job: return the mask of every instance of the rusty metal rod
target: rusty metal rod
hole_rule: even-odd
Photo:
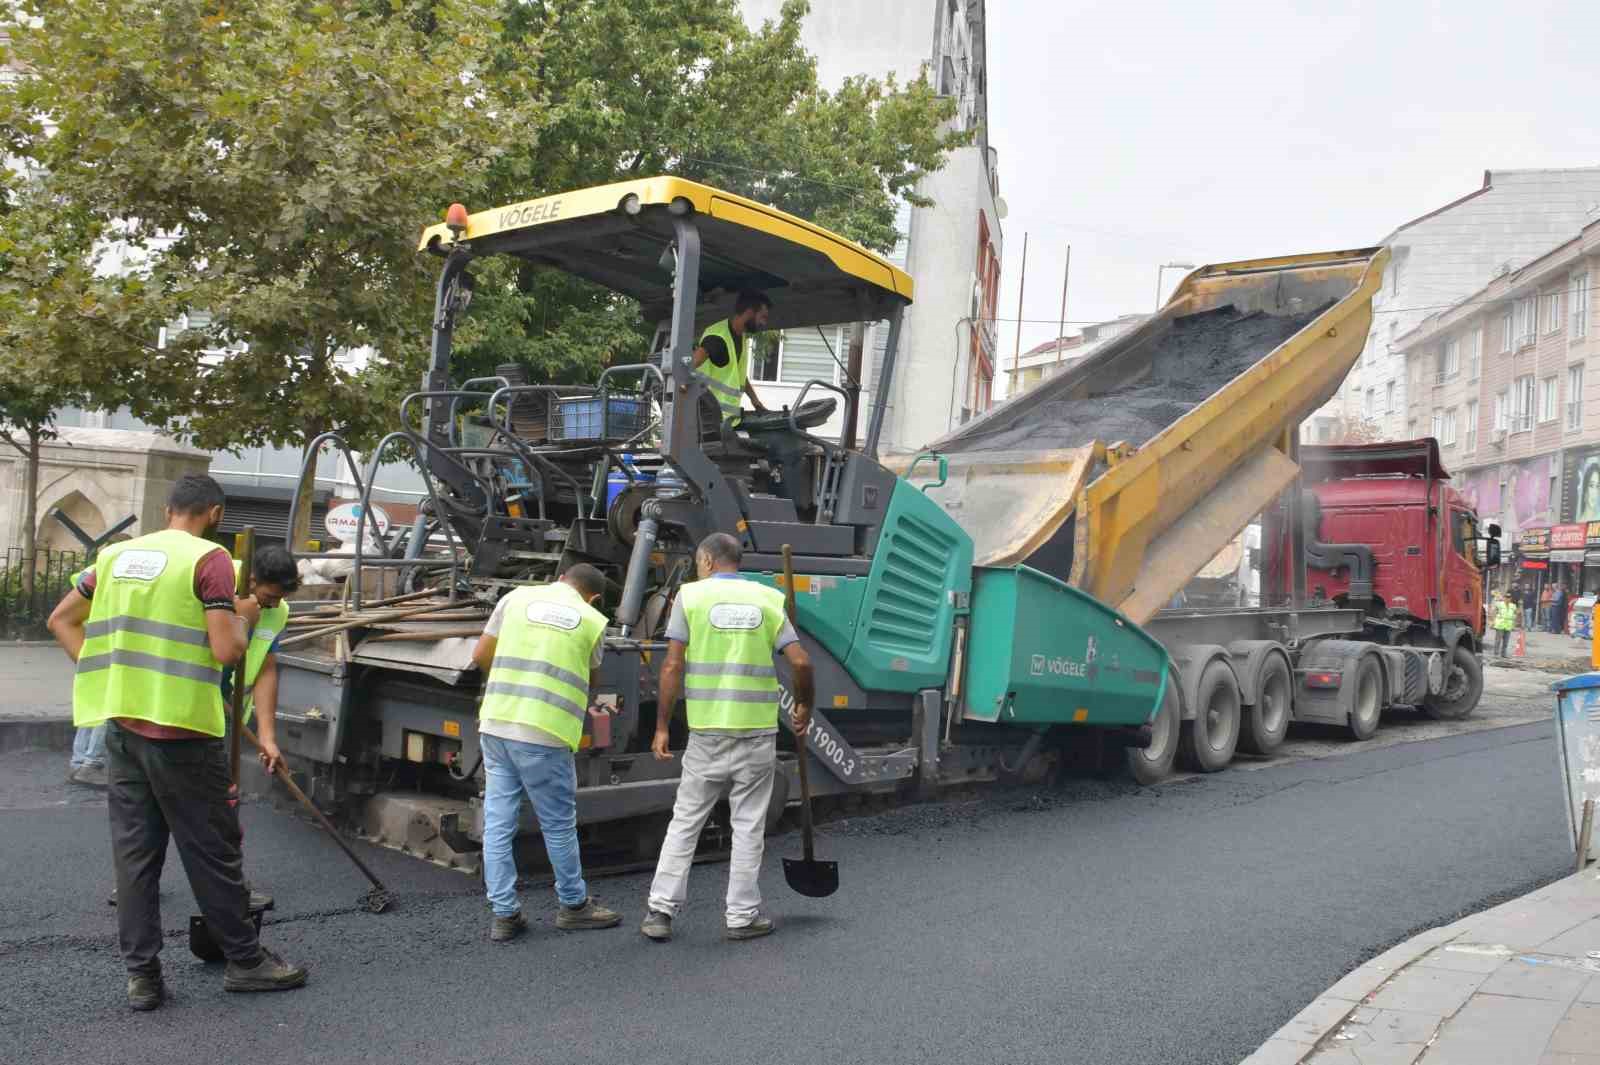
[[[450,601],[365,617],[359,617],[307,632],[299,633],[281,640],[279,647],[284,648],[317,639],[350,629],[387,621],[393,621],[459,607],[461,603]]]

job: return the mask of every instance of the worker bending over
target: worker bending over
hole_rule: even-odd
[[[252,599],[236,599],[233,567],[226,551],[203,537],[220,523],[225,503],[221,487],[208,476],[181,477],[168,497],[166,530],[107,547],[92,568],[52,611],[48,628],[77,665],[73,690],[74,724],[82,728],[108,720],[108,805],[118,893],[119,941],[129,975],[128,1002],[136,1010],[156,1009],[165,997],[158,954],[163,943],[158,888],[169,839],[175,841],[195,898],[227,961],[223,987],[229,991],[281,990],[303,986],[307,973],[262,947],[249,917],[236,804],[232,803],[220,682],[223,665],[243,659],[261,606]]]
[[[792,724],[800,734],[809,726],[813,692],[812,666],[785,612],[785,596],[773,588],[743,579],[738,572],[742,552],[737,539],[717,532],[703,539],[695,555],[699,581],[685,585],[676,597],[667,627],[668,651],[660,675],[657,721],[651,749],[658,760],[669,760],[669,721],[680,692],[686,700],[689,733],[672,818],[662,847],[641,931],[652,940],[665,941],[672,937],[672,920],[684,906],[689,871],[702,827],[716,802],[727,795],[733,836],[725,912],[726,938],[747,940],[771,933],[774,923],[760,912],[759,872],[764,848],[765,819],[773,788],[780,691],[773,656],[781,651],[791,667],[795,705]]]
[[[755,412],[766,412],[765,407],[749,381],[749,334],[767,329],[771,300],[764,293],[746,289],[738,294],[733,315],[715,323],[705,329],[693,354],[692,368],[710,389],[718,404],[723,422],[737,425],[741,411],[741,395],[748,395]]]
[[[474,650],[472,659],[487,676],[478,729],[485,773],[483,844],[484,877],[492,913],[490,939],[497,942],[510,941],[528,928],[515,890],[516,870],[513,846],[523,793],[534,806],[556,881],[558,928],[570,931],[618,926],[622,917],[590,897],[583,875],[576,826],[576,776],[574,754],[579,747],[591,692],[596,686],[604,649],[605,617],[592,606],[605,590],[604,576],[591,565],[577,563],[552,584],[518,588],[501,599]]]

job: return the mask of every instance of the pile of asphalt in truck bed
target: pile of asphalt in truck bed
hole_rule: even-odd
[[[1124,441],[1137,445],[1148,441],[1255,364],[1326,309],[1324,305],[1307,313],[1280,316],[1257,312],[1243,314],[1231,305],[1174,320],[1173,328],[1158,342],[1151,358],[1151,373],[1135,385],[1082,398],[1048,399],[1007,419],[1003,414],[989,425],[975,427],[969,434],[950,442],[945,449],[951,453],[1076,448],[1097,440],[1107,443]]]

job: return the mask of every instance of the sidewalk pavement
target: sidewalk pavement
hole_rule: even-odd
[[[1521,658],[1500,659],[1492,654],[1494,646],[1494,633],[1485,633],[1485,660],[1497,664],[1520,668],[1563,673],[1570,675],[1590,671],[1591,643],[1589,639],[1532,630],[1517,630],[1525,636],[1525,655]]]
[[[0,643],[0,690],[5,696],[0,702],[0,751],[28,748],[70,749],[73,737],[71,699],[73,668],[69,658],[54,644]]]
[[[1281,1029],[1241,1065],[1452,1065],[1600,1065],[1600,865],[1484,912],[1423,933],[1387,951],[1348,974]]]

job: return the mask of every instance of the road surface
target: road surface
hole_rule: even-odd
[[[115,946],[103,801],[60,782],[61,754],[0,754],[0,1018],[5,1060],[32,1063],[484,1062],[708,1063],[1065,1061],[1083,1065],[1236,1062],[1348,969],[1411,932],[1530,889],[1570,867],[1549,719],[1548,675],[1497,671],[1486,715],[1532,722],[1473,732],[1398,720],[1379,733],[1381,743],[1354,748],[1327,735],[1297,736],[1298,756],[1142,790],[1127,783],[1084,780],[831,822],[819,832],[818,855],[841,862],[843,889],[831,900],[800,899],[785,888],[778,858],[799,853],[794,832],[770,839],[762,886],[780,931],[768,940],[728,944],[719,937],[723,865],[697,866],[676,941],[656,946],[637,934],[648,879],[641,874],[595,882],[595,894],[627,915],[621,930],[558,933],[547,889],[525,898],[535,932],[510,946],[487,942],[487,911],[470,878],[361,844],[400,898],[396,911],[379,917],[354,910],[365,883],[317,829],[261,803],[245,807],[247,870],[278,897],[264,940],[312,970],[308,989],[279,995],[231,996],[174,934],[164,953],[171,1002],[153,1015],[128,1013]],[[174,857],[167,870],[163,920],[176,932],[193,908]]]

